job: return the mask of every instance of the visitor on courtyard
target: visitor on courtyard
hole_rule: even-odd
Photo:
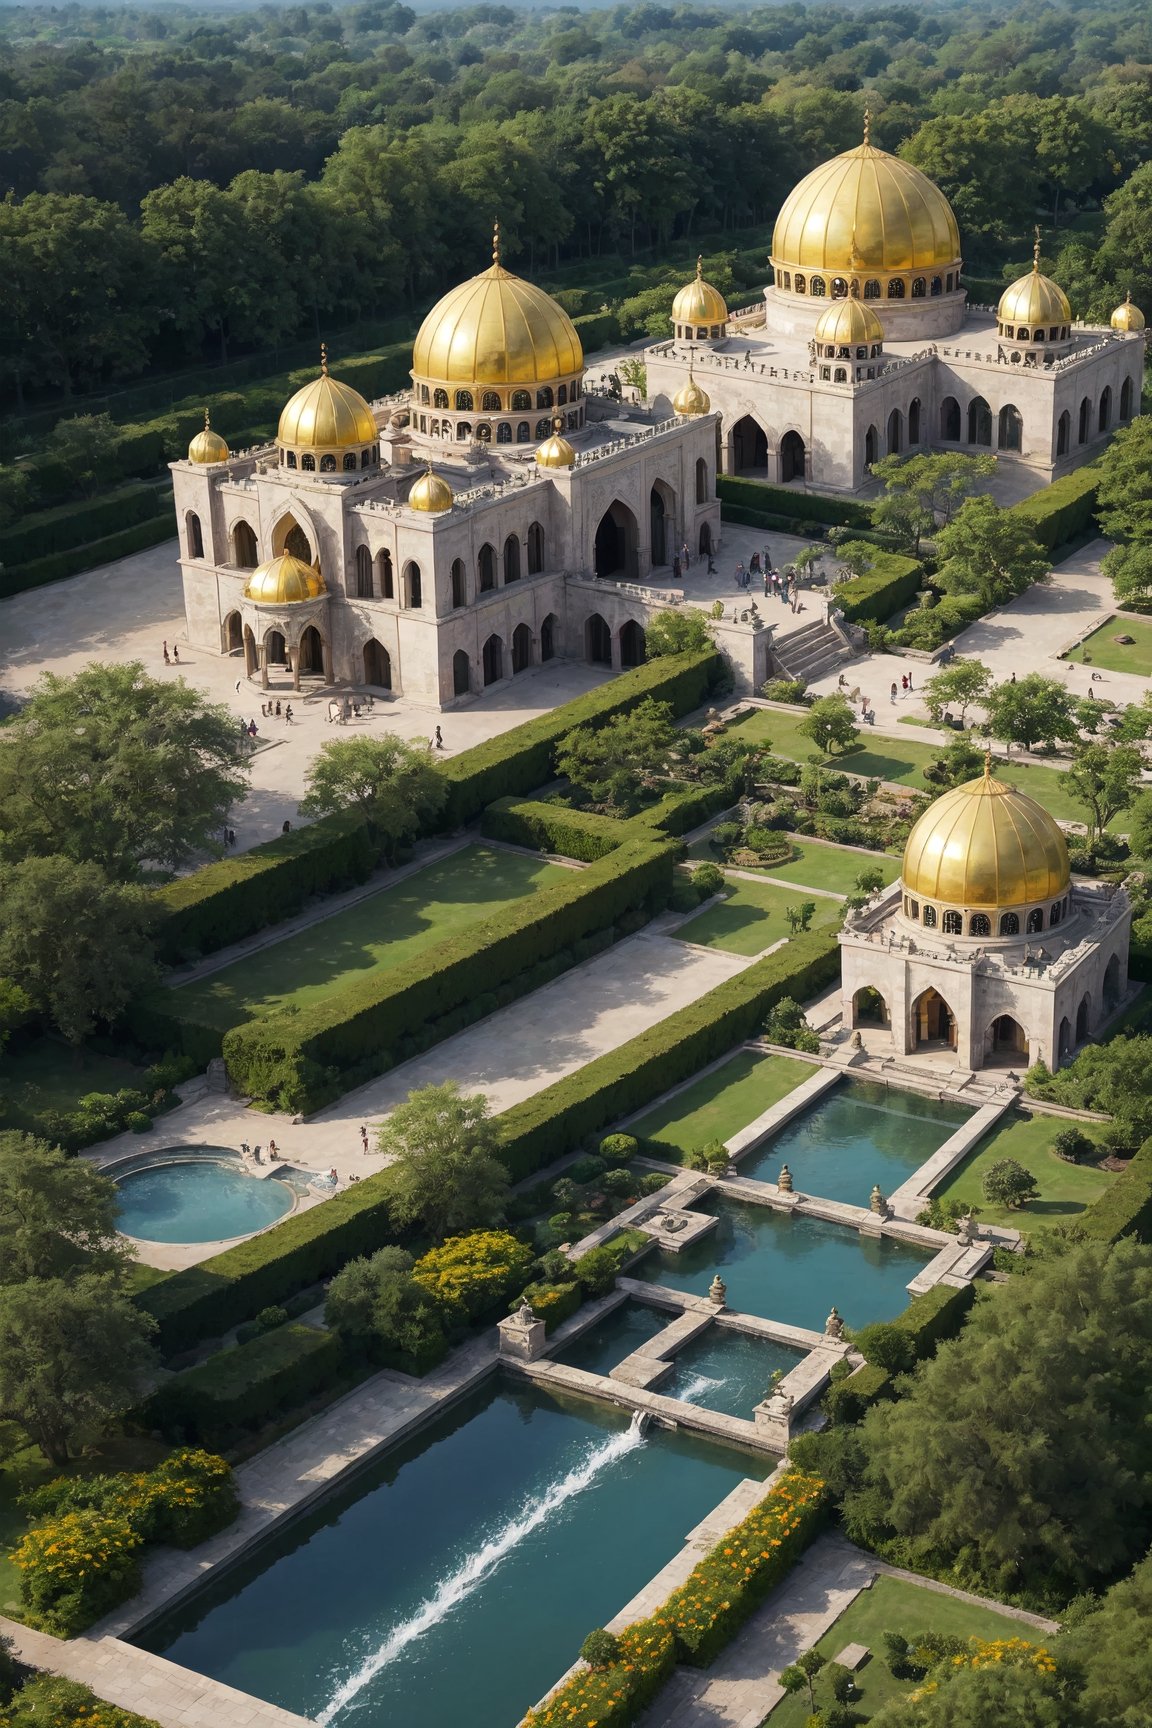
[[[912,692],[914,687],[913,682],[913,674],[909,671],[907,678],[908,689],[910,693]]]
[[[766,568],[763,574],[763,591],[764,597],[768,597],[770,593],[772,584],[772,576],[770,571]]]
[[[261,1156],[261,1148],[260,1144],[256,1144],[253,1148],[254,1161],[259,1165],[263,1164],[263,1160]]]
[[[897,685],[894,680],[891,685],[890,694],[890,700],[893,705],[897,702]]]
[[[690,568],[691,562],[690,548],[686,539],[681,547],[681,557],[684,569],[686,570]]]
[[[227,844],[230,846],[235,846],[236,842],[236,836],[235,831],[230,828],[227,831]]]
[[[681,578],[681,560],[678,554],[673,558],[673,575],[674,581],[679,582]]]
[[[244,1157],[250,1156],[250,1147],[248,1142],[241,1142],[241,1152]]]
[[[282,834],[288,834],[291,830],[291,824],[289,819],[285,819],[282,825]]]
[[[360,1133],[363,1154],[367,1155],[369,1151],[369,1137],[366,1125],[361,1124]]]
[[[749,570],[751,574],[756,575],[760,574],[761,564],[759,551],[754,551],[751,556],[749,563]]]
[[[269,1161],[277,1161],[279,1157],[279,1152],[276,1143],[274,1139],[270,1139],[268,1146]]]
[[[744,584],[744,566],[742,561],[736,563],[734,576],[737,588],[742,588]]]
[[[275,703],[275,717],[280,717],[281,713],[281,702],[277,699]]]
[[[717,571],[711,551],[708,554],[707,575],[711,576],[717,574]]]
[[[286,707],[284,716],[286,724],[292,724],[294,719],[292,706],[289,702]]]
[[[170,655],[166,639],[162,643],[163,659],[165,664],[170,664]]]
[[[178,645],[174,643],[172,650],[172,659],[175,664],[179,664],[179,654]]]
[[[434,748],[440,750],[444,748],[441,726],[437,725],[434,730],[432,742]]]

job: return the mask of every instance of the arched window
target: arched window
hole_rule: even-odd
[[[421,385],[420,390],[420,399],[421,403],[427,405],[430,401],[430,392],[427,385]]]
[[[466,579],[465,567],[461,559],[455,559],[451,566],[451,591],[453,608],[463,608],[467,602]]]
[[[437,388],[434,392],[432,405],[437,409],[442,410],[448,409],[449,405],[449,399],[447,391],[441,388]]]
[[[708,501],[708,468],[706,460],[702,457],[697,459],[695,468],[696,482],[696,504],[702,504]]]
[[[1043,909],[1035,908],[1027,914],[1026,929],[1028,934],[1036,934],[1041,932],[1043,928]]]
[[[498,413],[502,406],[499,393],[489,390],[482,393],[481,402],[481,408],[482,412]]]
[[[195,559],[203,558],[204,552],[202,529],[200,518],[196,512],[188,512],[186,518],[186,536],[188,556]]]
[[[980,396],[970,402],[968,412],[968,444],[991,448],[992,440],[992,414],[988,403]]]
[[[944,912],[942,928],[945,935],[961,935],[963,926],[962,913],[952,910]]]
[[[887,428],[887,454],[899,453],[903,447],[903,417],[899,409],[893,409],[888,417]]]
[[[494,547],[486,542],[480,549],[478,556],[479,590],[482,594],[496,589],[496,553]]]
[[[516,438],[517,443],[528,443],[531,439],[531,429],[528,422],[524,421],[518,424]]]
[[[254,569],[259,562],[257,543],[255,533],[247,522],[241,521],[236,523],[232,531],[233,564],[243,569]]]
[[[549,437],[551,430],[551,422],[547,419],[541,419],[536,422],[535,431],[535,438],[542,441]]]
[[[477,425],[475,435],[478,443],[491,443],[491,424],[487,422],[482,422]]]
[[[554,405],[554,396],[551,387],[546,386],[536,389],[536,409],[551,409]]]
[[[878,457],[878,439],[877,428],[871,424],[867,429],[865,439],[865,465],[869,467],[875,463]]]
[[[322,456],[320,464],[320,472],[325,473],[334,473],[337,469],[337,464],[335,454],[326,454]]]
[[[1000,411],[998,419],[998,449],[1019,452],[1022,448],[1022,418],[1017,408],[1012,404],[1007,404]]]
[[[453,657],[453,692],[456,697],[469,693],[471,682],[471,671],[469,658],[467,652],[462,649],[456,651]]]
[[[1001,915],[999,923],[999,935],[1004,936],[1018,936],[1020,928],[1019,915],[1013,912],[1009,912]]]
[[[1132,417],[1132,406],[1133,388],[1132,381],[1129,376],[1123,381],[1120,398],[1120,420],[1126,422]]]
[[[887,297],[891,300],[902,300],[905,296],[905,285],[903,280],[899,278],[893,278],[889,280],[887,290]]]
[[[971,916],[969,923],[969,934],[973,937],[987,937],[991,935],[991,920],[987,915],[980,913]]]
[[[909,405],[908,414],[908,445],[919,445],[921,441],[921,400],[915,397]]]
[[[941,277],[936,276],[932,278],[930,291],[932,298],[941,295],[943,286]]]
[[[922,922],[926,928],[935,928],[937,924],[937,913],[935,908],[930,905],[925,905],[923,909],[923,917]]]
[[[301,470],[305,472],[315,472],[316,465],[314,456],[310,453],[306,453],[301,456],[300,463]]]
[[[1028,329],[1024,327],[1020,327],[1016,333],[1016,340],[1026,343],[1029,339],[1029,333]]]
[[[510,404],[511,410],[515,412],[521,412],[530,410],[532,406],[531,393],[522,389],[513,391]]]
[[[470,441],[472,437],[472,426],[470,422],[464,421],[457,422],[457,441]]]
[[[846,280],[842,278],[833,278],[831,286],[831,293],[833,298],[846,298],[848,294],[848,286]]]
[[[1080,403],[1078,426],[1078,441],[1081,445],[1087,442],[1091,432],[1091,400],[1085,396]]]
[[[833,381],[838,382],[847,382],[847,370],[842,366],[835,369]]]
[[[410,562],[405,569],[405,576],[406,606],[411,609],[420,609],[422,605],[422,580],[420,568],[415,562]]]
[[[366,469],[371,465],[372,457],[372,453],[370,449],[363,449],[361,452],[360,465],[361,469]]]
[[[1067,409],[1060,414],[1057,427],[1057,456],[1064,456],[1068,454],[1070,442],[1070,416]]]
[[[866,299],[877,299],[881,297],[881,289],[879,281],[874,279],[869,279],[864,283],[863,297]]]
[[[926,296],[927,281],[920,277],[913,279],[911,286],[911,298],[922,298]]]
[[[813,297],[825,297],[826,293],[826,284],[822,277],[816,276],[811,278],[810,287],[810,292]]]
[[[527,535],[527,569],[530,576],[539,574],[544,570],[545,554],[544,532],[540,523],[535,521],[530,524]]]
[[[470,390],[458,389],[455,393],[455,408],[457,412],[472,412],[474,407],[473,395]]]
[[[803,295],[806,291],[806,284],[805,277],[801,274],[796,274],[794,282],[795,293]]]
[[[1051,927],[1060,923],[1063,915],[1063,907],[1061,901],[1057,901],[1051,905],[1049,917],[1049,926]]]
[[[508,535],[504,545],[504,580],[506,585],[519,580],[521,576],[520,542],[516,535]]]
[[[1108,430],[1111,421],[1112,395],[1110,386],[1105,386],[1101,394],[1098,415],[1098,431],[1102,433]]]
[[[286,454],[286,466],[294,471],[297,467],[297,460],[295,452],[289,450]]]
[[[394,599],[394,580],[391,553],[387,549],[379,551],[376,558],[376,574],[381,596],[386,599]]]
[[[940,439],[944,442],[959,442],[961,435],[961,411],[957,400],[950,395],[942,400],[940,408]]]
[[[566,406],[568,399],[567,385],[562,384],[558,388],[556,396],[557,406]]]
[[[497,444],[506,444],[512,442],[512,430],[511,425],[507,422],[500,422],[497,427]]]
[[[782,272],[781,277],[781,286],[786,290],[790,290],[791,286],[791,276],[789,272]]]
[[[357,546],[355,553],[356,593],[357,598],[371,598],[373,594],[373,585],[372,558],[368,547],[362,544]]]
[[[357,458],[355,452],[350,452],[345,455],[343,459],[343,467],[344,471],[355,472],[357,468]]]

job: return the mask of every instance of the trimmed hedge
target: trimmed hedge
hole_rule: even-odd
[[[284,1326],[233,1349],[217,1353],[201,1365],[169,1379],[154,1391],[140,1411],[143,1421],[173,1439],[193,1440],[208,1445],[225,1445],[243,1431],[261,1427],[280,1412],[301,1404],[339,1377],[346,1367],[343,1344],[335,1334],[303,1325]]]
[[[768,513],[778,517],[824,524],[872,528],[871,508],[851,498],[834,498],[772,485],[762,481],[725,475],[717,475],[717,492],[727,516],[729,506],[737,506],[756,514]]]
[[[866,574],[839,585],[833,590],[833,604],[840,609],[848,622],[871,620],[883,622],[909,603],[927,582],[923,565],[917,560],[908,556],[880,551],[875,557],[872,568]]]
[[[586,355],[621,341],[620,321],[615,313],[589,313],[575,317],[573,321]]]
[[[161,513],[104,538],[21,565],[0,570],[0,598],[4,598],[76,575],[160,544],[176,536],[176,524],[169,512],[171,494],[164,494],[165,506]]]
[[[583,1667],[560,1686],[540,1707],[529,1711],[524,1719],[524,1728],[571,1728],[575,1725],[593,1724],[593,1728],[627,1728],[638,1719],[672,1674],[676,1663],[676,1645],[671,1630],[656,1616],[628,1625],[618,1636],[618,1660],[599,1670]]]
[[[1129,1234],[1145,1241],[1152,1237],[1152,1137],[1144,1141],[1129,1162],[1128,1167],[1097,1201],[1084,1211],[1077,1222],[1094,1239],[1112,1243]]]
[[[28,515],[16,524],[0,530],[0,564],[10,567],[82,546],[143,522],[162,513],[171,501],[171,494],[156,486],[138,485],[99,497]]]
[[[834,933],[814,931],[790,937],[783,947],[614,1050],[502,1113],[498,1119],[502,1140],[500,1155],[515,1182],[573,1150],[620,1118],[638,1110],[740,1042],[758,1033],[770,1008],[787,995],[803,1003],[839,976],[839,946]]]
[[[1088,531],[1094,524],[1100,471],[1091,463],[1063,477],[1044,489],[1012,506],[1012,513],[1027,521],[1036,538],[1045,549],[1051,551]]]
[[[711,816],[734,805],[740,795],[739,781],[691,788],[668,795],[657,804],[625,821],[551,802],[503,799],[488,807],[481,818],[481,833],[488,838],[587,862],[596,862],[628,840],[644,834],[662,833],[675,838],[704,823]]]
[[[910,1337],[917,1362],[933,1356],[940,1342],[957,1334],[975,1299],[975,1287],[971,1282],[960,1286],[938,1284],[915,1298],[891,1324]],[[857,1422],[874,1403],[894,1399],[897,1374],[874,1364],[866,1364],[847,1379],[834,1383],[825,1396],[824,1406],[831,1419],[838,1424]]]
[[[648,918],[670,896],[676,850],[673,842],[639,837],[566,881],[506,905],[476,926],[393,968],[377,968],[295,1013],[250,1020],[226,1032],[222,1047],[231,1080],[240,1093],[305,1111],[314,1109],[538,986],[541,967],[551,962],[550,977],[576,962],[575,946],[592,935]],[[174,1016],[171,1027],[157,1026],[161,1036],[181,1024]]]

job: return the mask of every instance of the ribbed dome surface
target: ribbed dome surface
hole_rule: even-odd
[[[569,316],[546,293],[494,263],[489,269],[447,293],[424,318],[413,349],[413,377],[462,385],[531,385],[549,383],[581,372],[584,361],[581,341]]]
[[[454,495],[450,484],[430,469],[418,479],[408,495],[407,502],[411,508],[426,513],[441,513],[452,508]]]
[[[866,142],[811,171],[789,194],[776,221],[772,247],[773,266],[850,274],[872,269],[882,272],[940,268],[960,261],[960,237],[955,217],[945,196],[920,170]]]
[[[708,413],[711,408],[710,398],[691,374],[674,396],[672,405],[674,410],[678,415],[690,417]]]
[[[951,790],[934,802],[915,824],[905,847],[901,879],[907,892],[921,899],[957,907],[1002,908],[1059,898],[1069,888],[1070,874],[1066,840],[1057,823],[1037,801],[986,774]]]
[[[345,449],[373,444],[378,435],[372,412],[364,398],[351,387],[324,373],[295,393],[281,413],[277,435],[279,443],[289,447],[323,450]]]
[[[251,572],[244,589],[244,598],[260,604],[293,604],[318,598],[327,592],[322,575],[311,566],[290,554],[284,553],[263,563]]]
[[[851,297],[835,301],[819,316],[814,333],[815,342],[831,345],[862,343],[872,344],[884,341],[884,328],[882,322],[869,305],[857,298]]]
[[[211,429],[209,412],[206,408],[204,415],[204,428],[191,439],[188,451],[188,460],[198,464],[207,465],[229,460],[230,451],[226,441],[220,434]]]
[[[1145,330],[1146,324],[1145,314],[1133,303],[1129,291],[1124,302],[1113,311],[1110,320],[1111,329],[1121,333],[1140,333]]]
[[[1034,268],[1006,289],[999,302],[997,316],[1000,324],[1027,327],[1065,326],[1071,322],[1071,308],[1067,296],[1057,283]]]
[[[727,304],[722,294],[702,278],[702,258],[698,258],[696,278],[679,290],[673,302],[671,316],[673,324],[710,325],[726,323],[728,316]]]

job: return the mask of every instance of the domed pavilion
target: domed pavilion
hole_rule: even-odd
[[[1109,883],[1072,880],[1066,838],[1058,823],[1037,801],[993,775],[990,755],[983,775],[943,794],[920,816],[906,842],[900,878],[859,913],[848,915],[842,935],[842,1023],[867,1035],[870,1049],[942,1053],[961,1069],[1003,1064],[1021,1069],[1040,1059],[1055,1069],[1096,1032],[1126,996],[1131,905],[1124,890]]]

